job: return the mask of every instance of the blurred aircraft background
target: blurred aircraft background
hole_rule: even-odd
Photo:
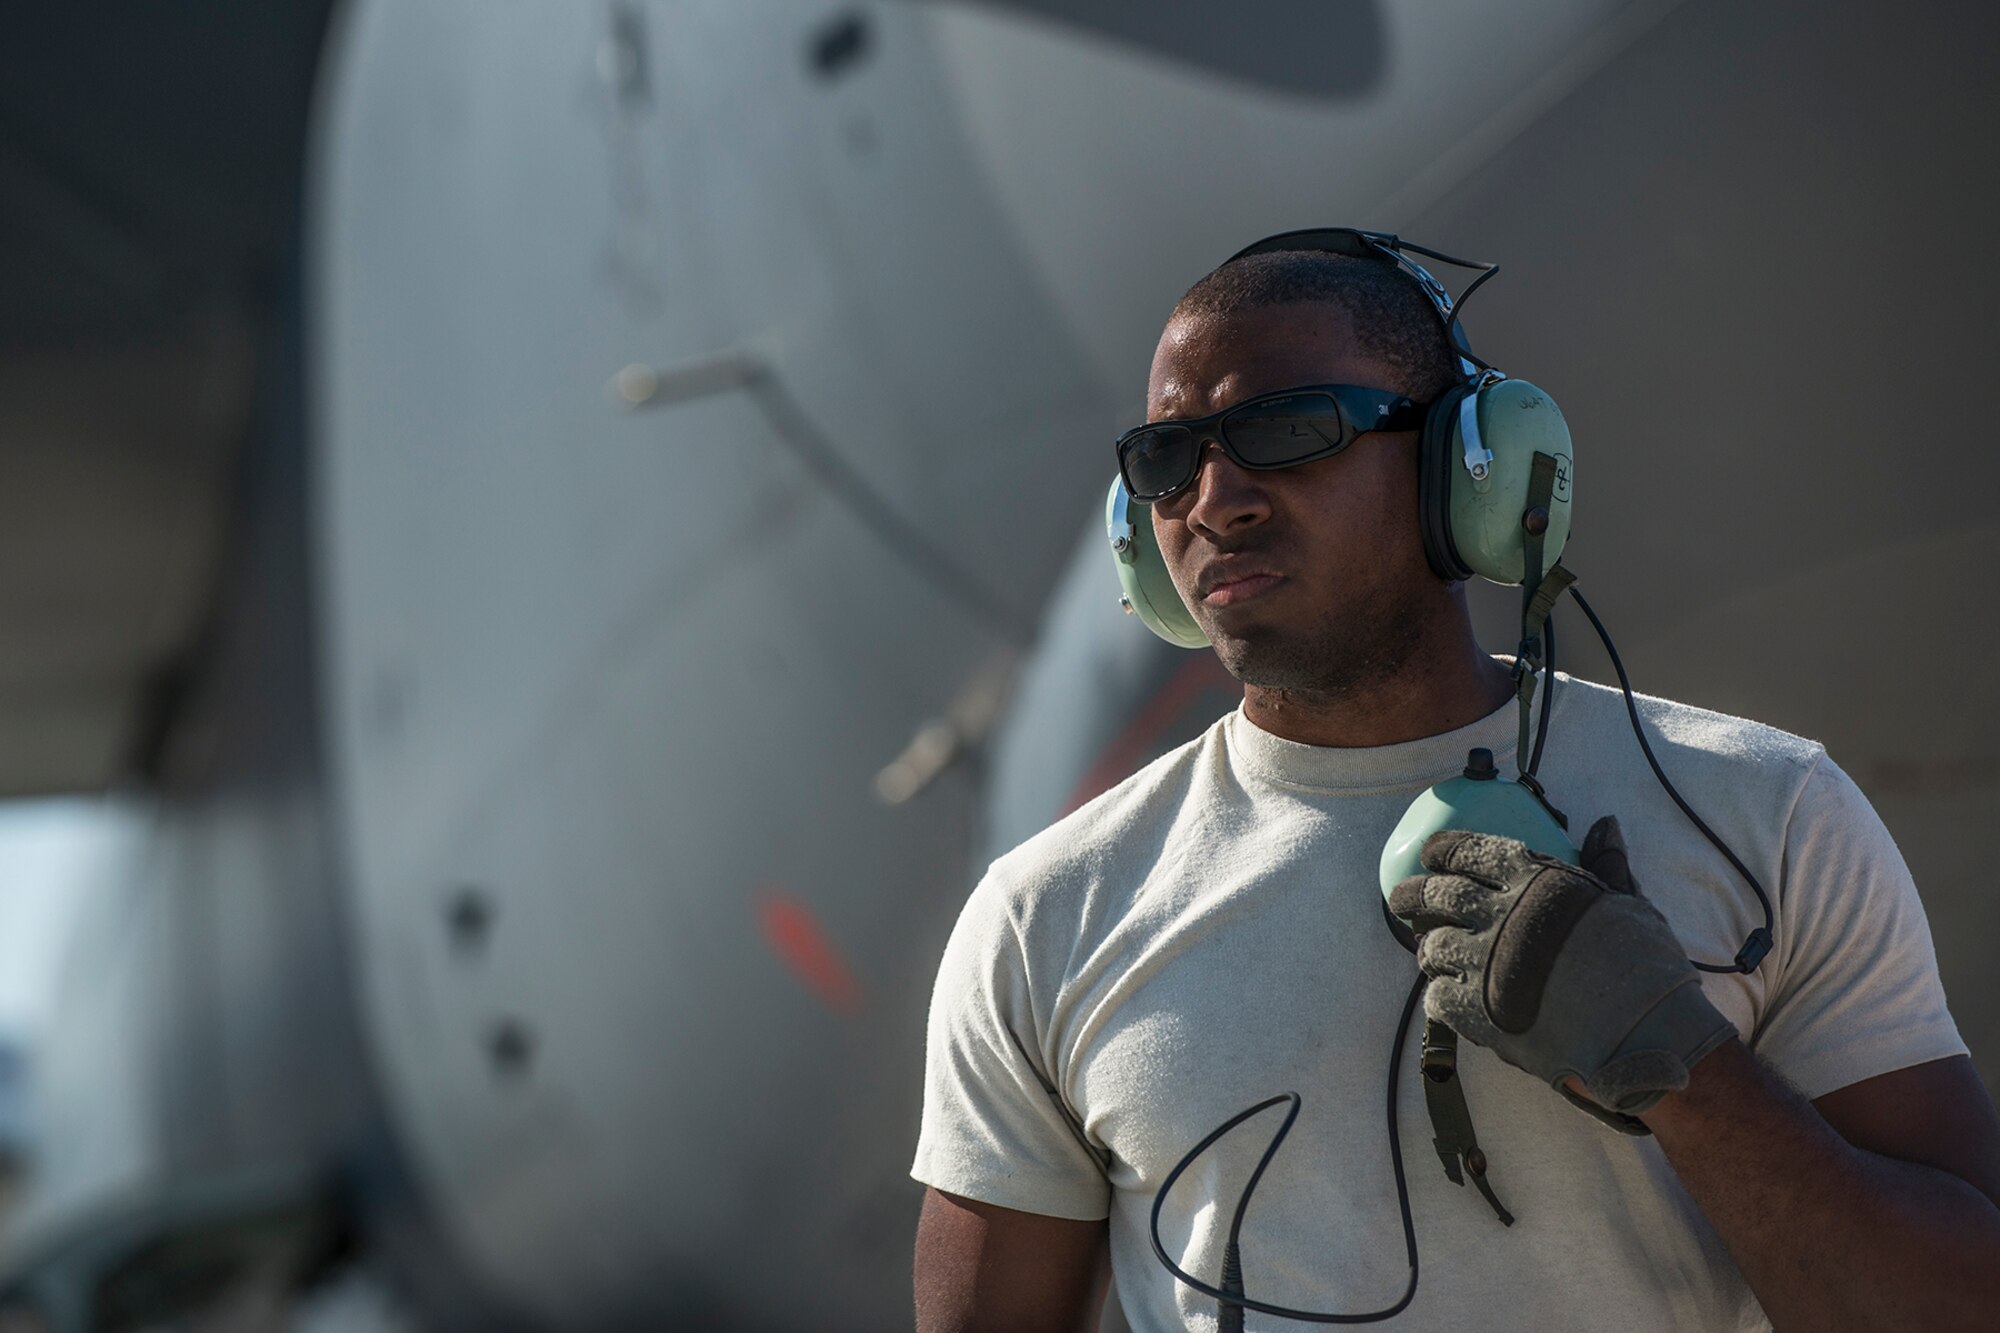
[[[1820,737],[1877,803],[1923,886],[1954,1011],[1990,1080],[2000,1053],[2000,996],[1983,958],[2000,922],[1977,852],[2000,807],[2000,715],[1982,696],[1997,637],[1985,566],[2000,467],[1986,441],[1999,18],[1968,5],[1637,0],[1153,0],[622,0],[105,3],[0,14],[0,792],[0,973],[0,1321],[49,1330],[852,1330],[905,1326],[924,1003],[944,934],[985,861],[1233,706],[1229,679],[1117,614],[1099,514],[1115,431],[1138,420],[1157,326],[1184,287],[1251,238],[1296,225],[1364,224],[1505,265],[1466,316],[1481,353],[1558,397],[1580,448],[1583,506],[1570,556],[1643,688]],[[1505,651],[1509,595],[1483,590],[1481,627]],[[1573,623],[1565,665],[1610,678]]]

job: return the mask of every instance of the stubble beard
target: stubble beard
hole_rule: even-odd
[[[1352,606],[1297,628],[1264,627],[1235,637],[1210,630],[1210,639],[1224,668],[1240,682],[1307,703],[1348,702],[1375,692],[1405,674],[1423,652],[1430,625],[1429,609],[1419,598],[1383,588],[1362,605]]]

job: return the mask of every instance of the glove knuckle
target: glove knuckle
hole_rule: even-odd
[[[1413,875],[1400,881],[1392,888],[1388,900],[1389,910],[1400,916],[1409,916],[1421,912],[1425,901],[1425,886],[1427,877],[1423,875]]]

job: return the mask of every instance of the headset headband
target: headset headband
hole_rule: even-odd
[[[1321,252],[1393,264],[1416,283],[1433,306],[1447,337],[1460,353],[1465,378],[1472,379],[1493,368],[1471,351],[1458,316],[1458,309],[1479,286],[1498,271],[1498,265],[1458,259],[1399,238],[1393,233],[1347,228],[1316,228],[1281,232],[1253,243],[1233,255],[1227,263],[1258,254],[1287,251]],[[1405,251],[1411,251],[1460,267],[1483,270],[1468,286],[1455,305],[1444,285]]]

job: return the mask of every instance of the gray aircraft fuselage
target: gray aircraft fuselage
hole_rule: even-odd
[[[439,1328],[503,1317],[534,1329],[876,1329],[905,1323],[925,1002],[944,935],[984,861],[1229,708],[1232,683],[1119,615],[1099,514],[1116,430],[1136,422],[1157,326],[1185,286],[1250,239],[1297,225],[1376,226],[1506,266],[1466,314],[1476,347],[1562,401],[1583,471],[1571,564],[1610,623],[1639,686],[1823,738],[1882,809],[1925,889],[1958,1015],[1976,1051],[1998,1036],[1972,942],[1994,919],[1972,861],[1993,800],[1994,712],[1972,694],[1995,635],[1980,572],[1995,466],[1981,446],[1982,279],[1910,272],[1914,256],[1970,253],[1977,151],[1953,125],[1995,109],[1973,42],[1941,53],[1865,6],[1545,0],[1533,17],[1481,3],[1170,6],[1142,25],[1111,4],[491,4],[350,4],[321,76],[303,304],[303,435],[269,485],[298,506],[260,538],[267,584],[229,602],[244,647],[210,695],[211,730],[248,757],[160,811],[145,904],[126,913],[137,977],[85,1014],[101,1037],[51,1083],[81,1097],[95,1061],[138,1062],[129,1181],[179,1181],[257,1160],[351,1161],[362,1143],[453,1278],[425,1300]],[[98,1195],[51,1182],[33,1234],[57,1230]],[[1503,652],[1510,594],[1487,590],[1480,625]],[[1600,675],[1577,622],[1564,663]],[[1856,103],[1856,70],[1890,94]]]

